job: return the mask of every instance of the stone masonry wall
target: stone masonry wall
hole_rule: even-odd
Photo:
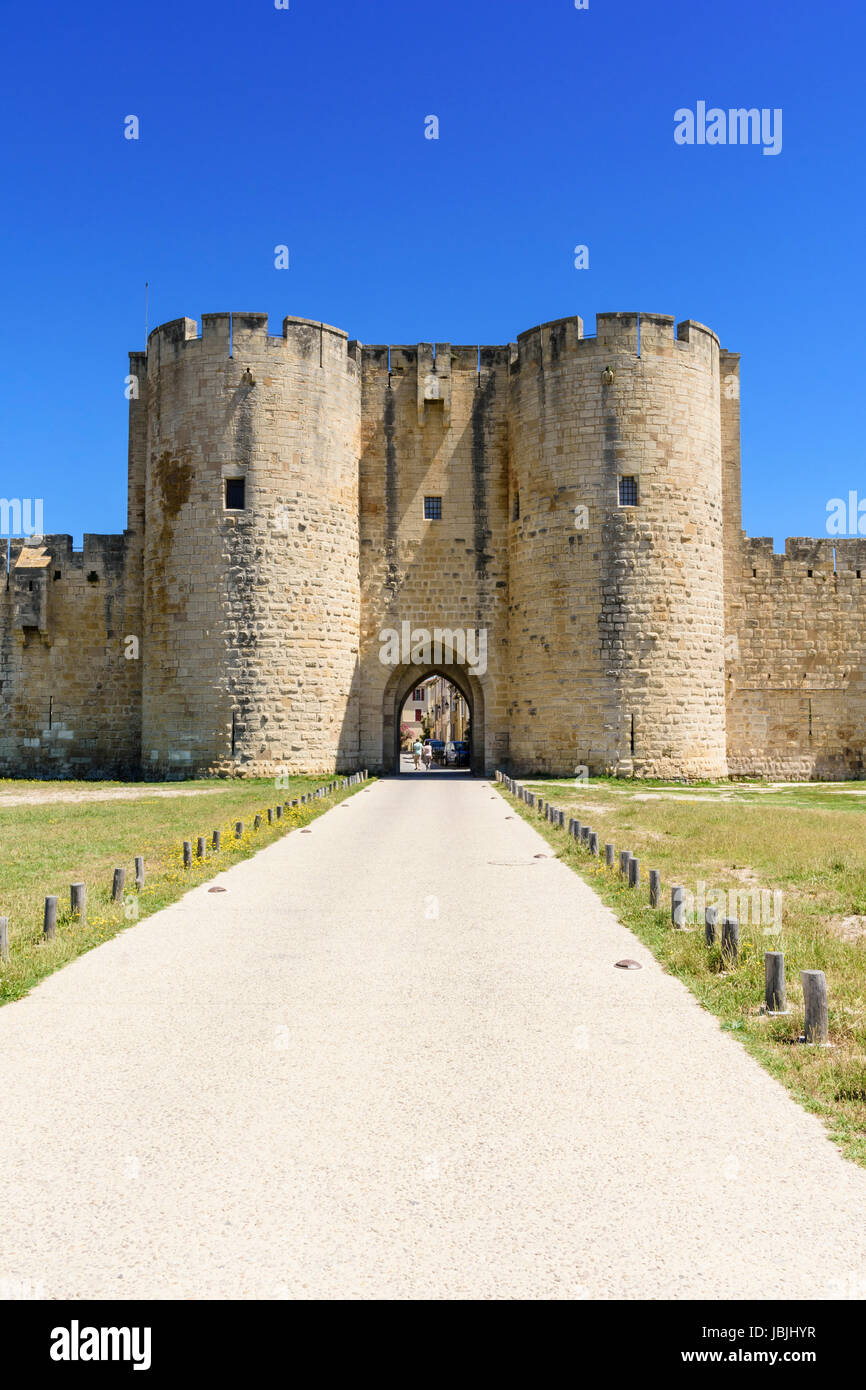
[[[573,317],[531,328],[510,346],[363,347],[327,324],[289,317],[273,337],[264,314],[212,314],[163,324],[151,333],[146,352],[131,352],[127,529],[122,536],[86,536],[80,553],[65,535],[14,541],[0,578],[0,776],[177,776],[393,768],[402,701],[433,669],[455,682],[472,707],[473,768],[571,775],[579,767],[628,775],[835,778],[866,775],[866,540],[789,540],[784,557],[740,529],[739,359],[700,324],[663,315],[599,314],[594,338]],[[437,634],[486,636],[484,668],[406,648],[383,662],[383,633]],[[226,507],[226,481],[244,480],[245,506]],[[621,505],[620,478],[637,480],[637,506]],[[425,518],[424,497],[441,499],[441,519]]]
[[[675,337],[672,317],[647,315],[633,314],[598,315],[597,337],[585,339],[580,319],[561,320],[521,334],[512,371],[512,509],[510,563],[511,752],[514,768],[567,775],[577,767],[637,775],[720,776],[726,772],[724,692],[724,619],[722,577],[722,491],[717,338],[700,324],[681,323]],[[637,479],[638,506],[620,506],[618,484],[621,476]]]
[[[365,347],[362,352],[363,384],[361,478],[362,679],[361,760],[366,767],[393,769],[394,738],[404,694],[432,668],[409,660],[395,666],[382,663],[380,633],[387,628],[401,633],[404,622],[413,630],[487,633],[486,671],[476,677],[461,663],[437,668],[459,682],[473,703],[473,742],[477,769],[490,768],[507,755],[506,691],[507,651],[507,349],[436,344],[425,344],[389,349],[381,347]],[[424,520],[424,496],[441,498],[442,520]]]
[[[356,352],[339,329],[287,318],[282,337],[269,337],[265,314],[203,315],[201,339],[188,319],[155,329],[148,349],[148,425],[144,570],[145,664],[142,741],[143,765],[154,774],[205,772],[263,774],[352,768],[358,763],[358,633],[359,629],[358,518],[359,384]],[[243,510],[226,510],[225,483],[242,477],[247,491]]]
[[[141,663],[125,637],[136,634],[140,597],[128,584],[128,539],[123,536],[84,536],[84,550],[74,552],[70,535],[51,535],[25,543],[18,539],[11,543],[11,568],[0,575],[0,775],[22,777],[128,777],[137,775],[140,758],[140,697]]]
[[[728,597],[729,616],[727,721],[729,770],[733,774],[789,779],[838,779],[866,776],[866,679],[863,672],[866,649],[866,540],[788,539],[784,556],[774,554],[771,539],[741,539],[741,569]]]

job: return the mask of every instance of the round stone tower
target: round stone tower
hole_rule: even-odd
[[[142,761],[145,772],[160,776],[210,772],[274,775],[284,771],[354,768],[358,754],[358,631],[360,622],[358,488],[360,409],[358,351],[342,331],[317,322],[287,318],[280,337],[270,337],[264,314],[203,315],[201,338],[190,318],[167,323],[151,332],[147,349],[143,572],[144,576]]]
[[[511,761],[516,768],[567,774],[577,769],[647,776],[726,776],[721,431],[718,337],[700,324],[675,322],[663,315],[599,314],[596,338],[583,338],[581,319],[569,317],[521,334],[511,366],[511,469],[509,628]]]

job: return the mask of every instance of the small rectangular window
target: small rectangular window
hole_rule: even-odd
[[[245,510],[245,478],[227,478],[225,482],[225,510]]]
[[[442,515],[442,500],[441,496],[425,496],[424,501],[424,519],[441,519]]]
[[[622,506],[638,506],[638,487],[637,478],[633,476],[622,476],[619,480],[619,504]]]

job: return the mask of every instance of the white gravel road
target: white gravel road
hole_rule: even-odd
[[[549,857],[548,845],[485,783],[427,774],[380,783],[214,880],[226,893],[202,888],[77,961],[1,1012],[0,1290],[29,1289],[47,1298],[819,1298],[866,1291],[866,1173],[841,1159],[817,1120],[799,1109],[568,869]],[[643,963],[640,972],[613,968],[623,956]]]

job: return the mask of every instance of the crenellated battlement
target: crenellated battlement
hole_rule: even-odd
[[[866,538],[825,538],[795,537],[785,539],[785,553],[775,553],[773,538],[743,538],[743,567],[746,580],[764,580],[823,579],[843,576],[866,580]]]
[[[270,335],[267,313],[233,312],[202,314],[200,336],[196,321],[187,317],[170,321],[151,330],[145,355],[149,370],[181,360],[185,354],[213,354],[240,359],[258,352],[288,353],[312,363],[344,359],[366,372],[391,374],[392,378],[415,370],[445,378],[452,373],[488,372],[507,367],[518,373],[525,364],[553,366],[573,354],[642,357],[688,355],[692,363],[711,367],[720,349],[718,336],[705,325],[689,319],[676,324],[672,315],[631,312],[598,313],[595,334],[586,336],[581,316],[570,316],[538,324],[520,333],[514,343],[499,345],[457,345],[449,343],[388,344],[368,345],[349,339],[346,331],[319,321],[289,315],[283,320],[281,337]],[[130,357],[140,361],[141,354],[131,352]]]
[[[291,316],[284,318],[280,337],[269,334],[269,316],[264,312],[232,312],[202,314],[200,335],[196,320],[186,317],[176,319],[156,327],[148,334],[146,353],[132,352],[129,359],[145,360],[150,371],[180,361],[192,354],[240,359],[246,355],[259,356],[270,352],[290,355],[323,365],[325,358],[332,361],[336,358],[357,363],[359,343],[350,342],[344,330],[320,321]]]
[[[511,361],[512,371],[519,371],[523,365],[554,367],[565,357],[583,355],[592,360],[602,356],[608,359],[625,356],[633,358],[689,356],[690,364],[713,370],[714,356],[719,350],[719,339],[711,329],[695,321],[686,320],[676,324],[672,315],[634,312],[598,313],[595,335],[585,335],[581,318],[575,316],[551,321],[529,329],[518,335],[516,349]]]
[[[127,547],[127,533],[114,534],[84,533],[82,549],[74,549],[72,536],[63,532],[25,539],[13,539],[10,544],[11,567],[16,568],[23,557],[37,553],[49,556],[54,568],[73,572],[90,570],[95,567],[106,573],[122,570]]]
[[[433,371],[443,377],[457,372],[477,373],[507,366],[511,359],[511,345],[464,345],[427,342],[407,345],[358,345],[361,360],[365,371],[389,373],[393,376],[416,370]]]

